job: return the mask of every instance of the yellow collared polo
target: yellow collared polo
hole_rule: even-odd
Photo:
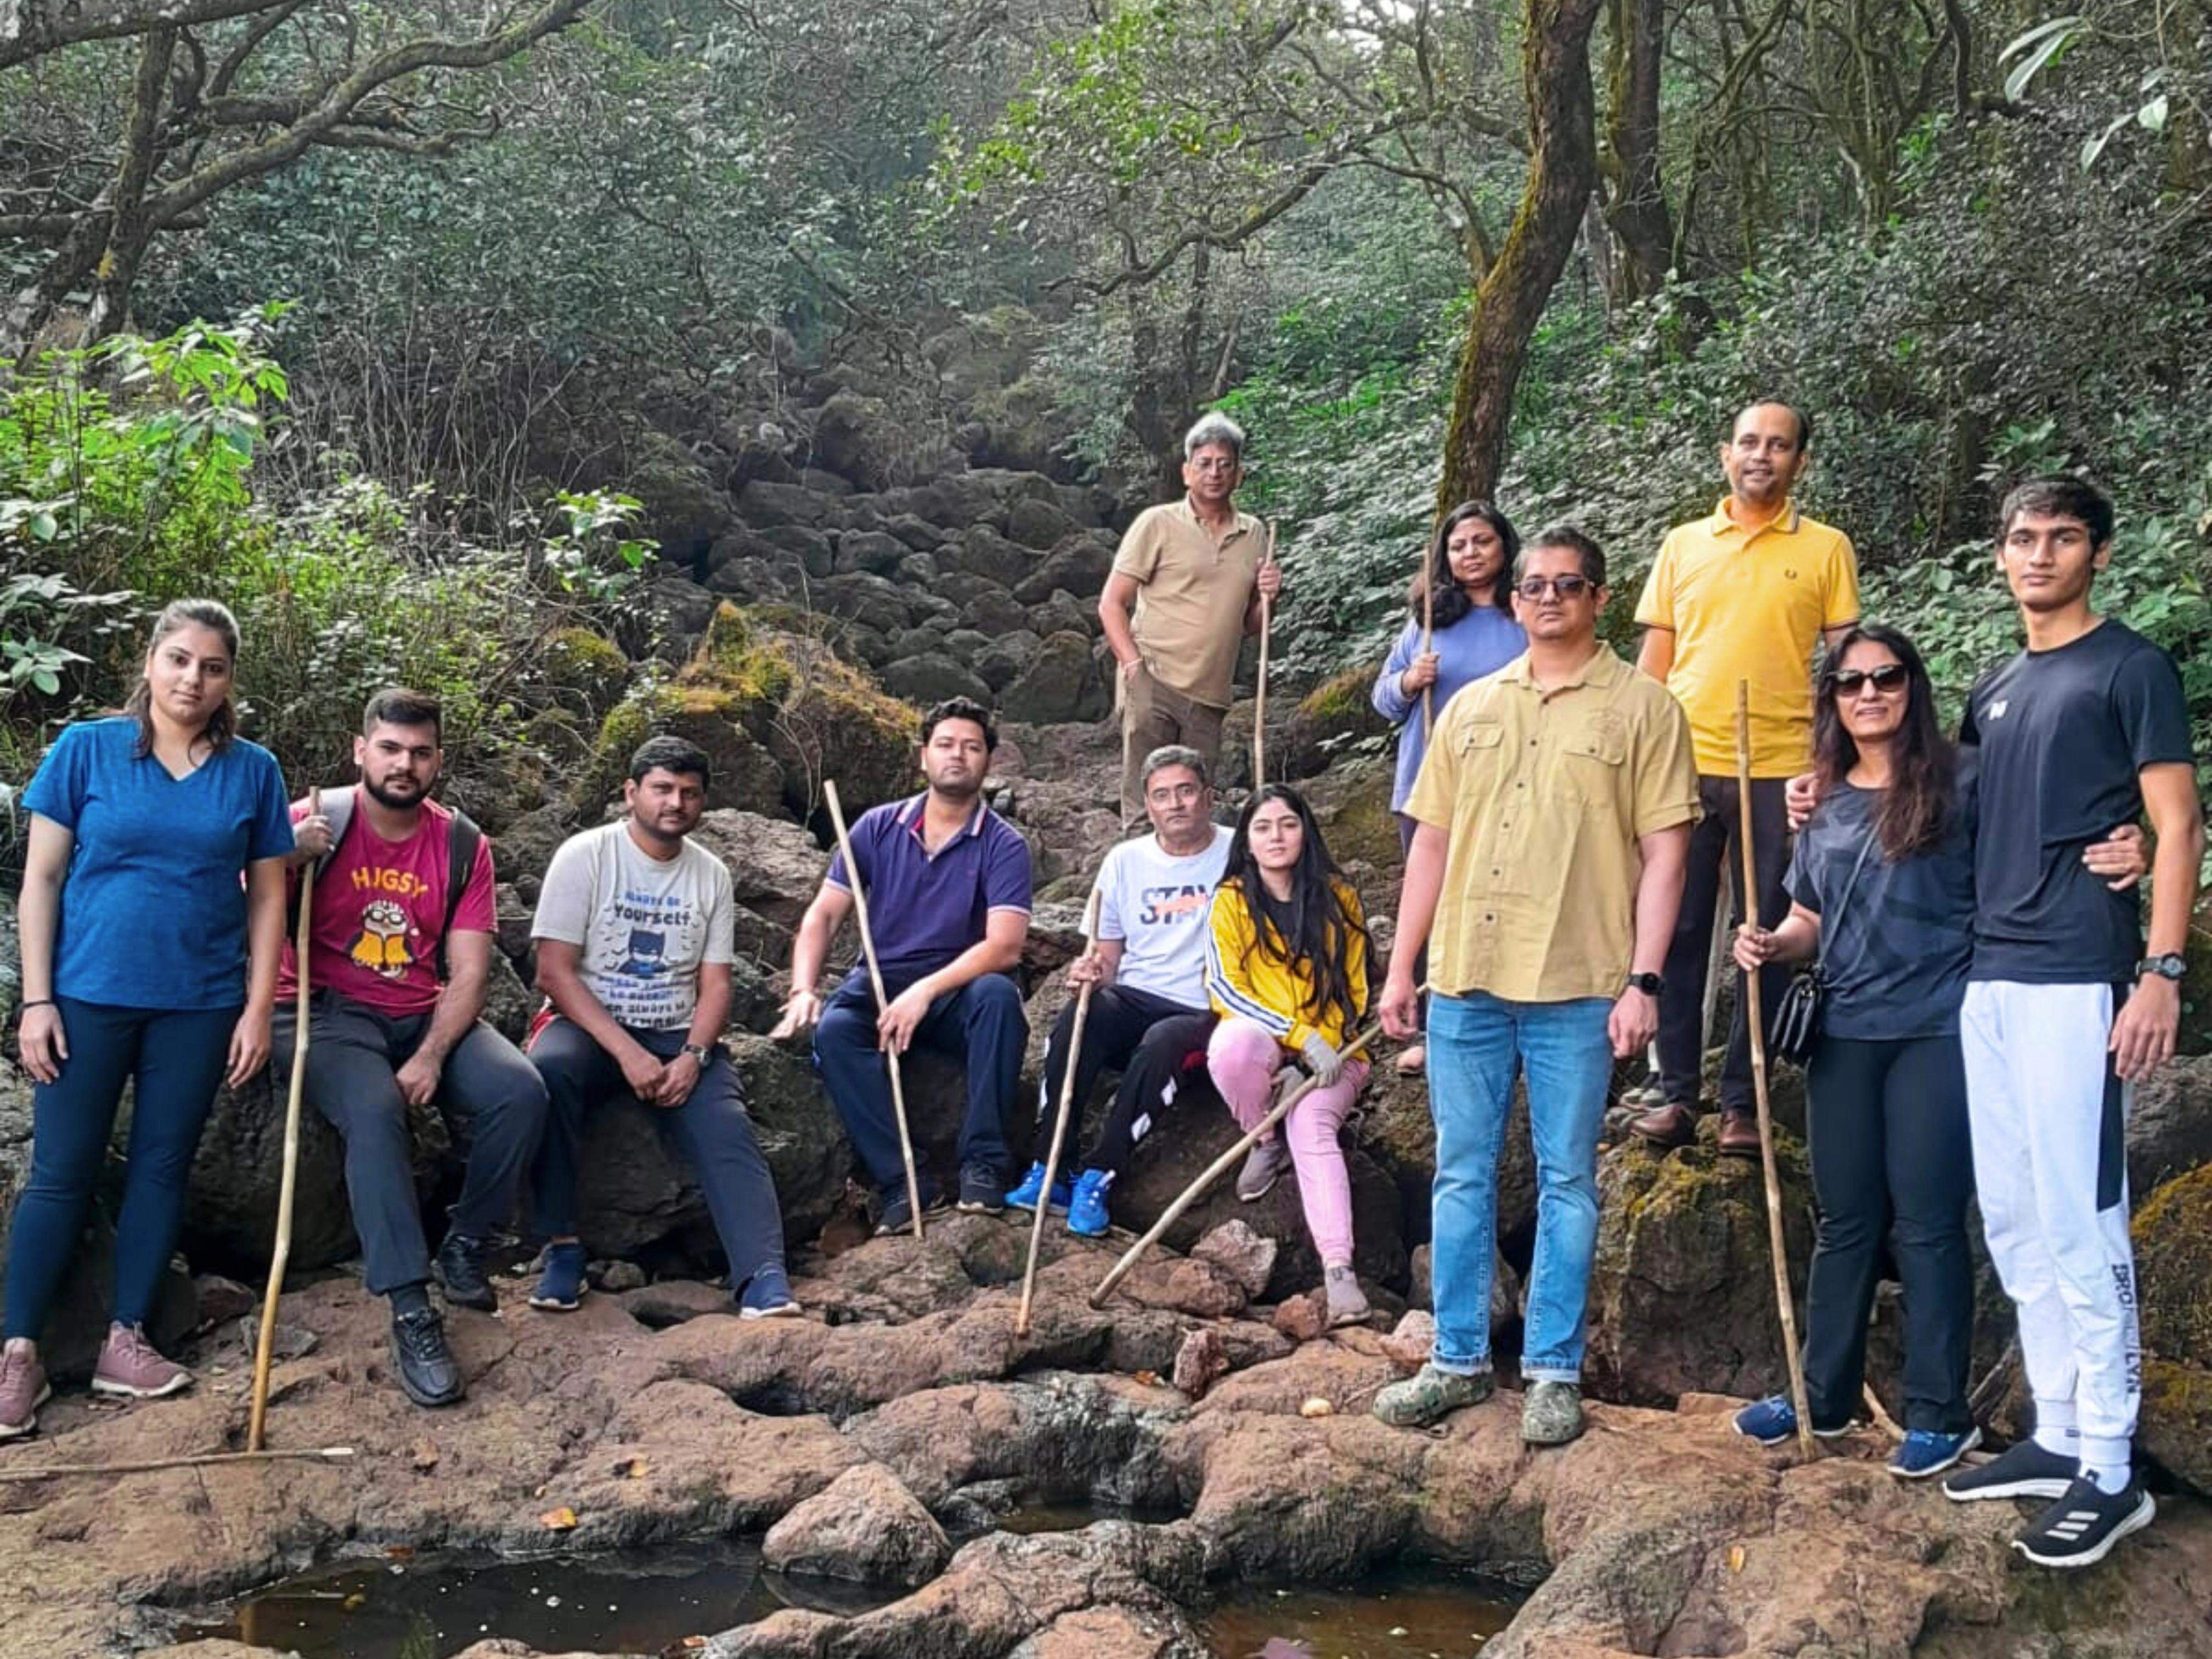
[[[1775,520],[1748,535],[1729,514],[1725,499],[1710,517],[1677,526],[1667,536],[1642,593],[1635,620],[1673,631],[1675,647],[1667,684],[1690,718],[1699,772],[1713,776],[1736,776],[1735,719],[1739,682],[1749,682],[1752,776],[1784,779],[1805,769],[1809,763],[1814,713],[1810,662],[1823,630],[1856,622],[1860,612],[1856,560],[1850,540],[1838,530],[1802,515],[1789,502]]]
[[[1430,986],[1446,995],[1480,991],[1512,1001],[1549,1002],[1620,994],[1631,965],[1635,890],[1643,866],[1638,837],[1696,821],[1697,774],[1688,724],[1680,704],[1657,683],[1602,646],[1576,676],[1547,689],[1534,682],[1526,654],[1456,693],[1441,714],[1407,809],[1418,820],[1448,831],[1447,864],[1428,951]]]
[[[1111,569],[1139,584],[1132,627],[1147,670],[1157,681],[1208,707],[1224,709],[1231,704],[1236,665],[1243,636],[1244,619],[1266,544],[1258,519],[1239,511],[1229,529],[1217,539],[1198,520],[1187,497],[1143,511],[1123,536]]]

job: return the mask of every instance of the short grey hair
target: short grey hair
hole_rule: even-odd
[[[1183,450],[1186,461],[1194,458],[1200,448],[1212,445],[1225,446],[1240,462],[1245,442],[1245,434],[1242,428],[1226,416],[1218,411],[1210,411],[1200,418],[1185,434]]]
[[[1140,786],[1147,791],[1152,779],[1159,771],[1176,767],[1186,768],[1193,772],[1202,787],[1211,787],[1212,783],[1207,763],[1203,755],[1196,749],[1181,744],[1167,744],[1154,749],[1146,755],[1142,763]]]

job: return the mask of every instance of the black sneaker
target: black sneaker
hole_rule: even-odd
[[[2022,1498],[2059,1498],[2066,1494],[2078,1474],[2077,1460],[2047,1450],[2031,1438],[2021,1441],[1989,1462],[1951,1474],[1941,1485],[1945,1495],[1956,1502]]]
[[[989,1164],[970,1164],[963,1168],[957,1209],[963,1213],[1000,1213],[1005,1209],[1006,1182],[1000,1171]]]
[[[2013,1542],[2013,1547],[2035,1564],[2057,1569],[2082,1568],[2101,1561],[2120,1539],[2148,1525],[2157,1512],[2154,1500],[2136,1475],[2120,1492],[2108,1494],[2100,1490],[2091,1471],[2087,1470]]]
[[[441,1316],[434,1309],[395,1314],[392,1323],[392,1348],[401,1388],[410,1400],[419,1406],[434,1408],[459,1402],[465,1394],[465,1384],[446,1338]]]
[[[455,1231],[447,1234],[433,1262],[434,1272],[449,1304],[489,1312],[497,1311],[497,1297],[483,1267],[486,1242]]]
[[[911,1231],[913,1215],[906,1186],[902,1182],[883,1196],[874,1231],[877,1237]],[[925,1215],[943,1207],[942,1194],[931,1180],[925,1178],[920,1183]]]

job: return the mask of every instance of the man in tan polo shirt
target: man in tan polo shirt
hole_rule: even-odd
[[[1595,623],[1607,599],[1604,555],[1583,532],[1561,525],[1528,538],[1515,565],[1516,612],[1529,637],[1525,654],[1456,694],[1441,713],[1407,810],[1416,821],[1380,1016],[1393,1036],[1412,1036],[1419,1014],[1412,963],[1429,943],[1428,1071],[1437,1143],[1432,1204],[1435,1342],[1422,1371],[1377,1395],[1374,1414],[1395,1426],[1423,1426],[1492,1392],[1489,1313],[1495,1235],[1497,1166],[1516,1073],[1524,1073],[1540,1191],[1522,1359],[1524,1441],[1560,1444],[1580,1433],[1585,1303],[1598,1226],[1596,1153],[1613,1059],[1641,1052],[1656,1029],[1659,973],[1672,934],[1698,799],[1690,725],[1674,698],[1597,640]]]
[[[1180,744],[1199,750],[1211,768],[1217,762],[1241,641],[1261,627],[1261,596],[1272,601],[1281,591],[1280,568],[1268,557],[1265,531],[1256,518],[1237,510],[1233,495],[1242,479],[1243,430],[1225,416],[1210,412],[1184,437],[1184,499],[1146,509],[1123,537],[1098,607],[1104,633],[1119,665],[1117,684],[1124,741],[1120,803],[1125,822],[1142,817],[1141,769],[1144,757],[1158,747]]]

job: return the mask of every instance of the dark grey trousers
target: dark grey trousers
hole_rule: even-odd
[[[431,1015],[390,1018],[332,991],[311,994],[311,1039],[306,1056],[305,1097],[338,1131],[345,1145],[345,1176],[355,1226],[362,1244],[367,1289],[379,1296],[429,1278],[429,1255],[416,1191],[406,1108],[395,1079],[428,1030]],[[517,1048],[480,1021],[447,1056],[434,1098],[467,1153],[464,1188],[450,1215],[450,1230],[482,1238],[504,1227],[514,1210],[519,1183],[536,1152],[548,1117],[548,1096],[538,1073]],[[296,1037],[295,1011],[288,1002],[276,1011],[273,1063],[289,1073]]]

